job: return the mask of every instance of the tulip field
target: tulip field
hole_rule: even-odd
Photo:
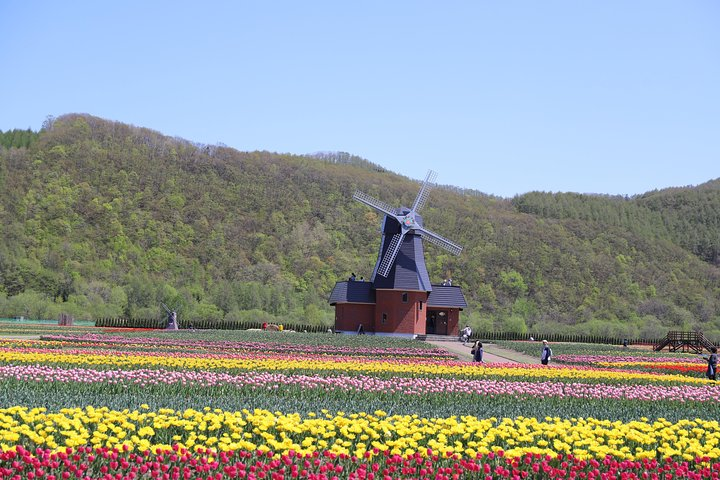
[[[200,332],[126,331],[68,327],[6,332],[0,344],[0,479],[110,479],[343,478],[363,479],[538,478],[720,478],[720,386],[704,378],[705,362],[697,356],[606,346],[553,344],[554,356],[551,366],[503,363],[480,364],[462,360],[445,350],[424,342],[383,337],[281,332]],[[504,342],[502,346],[539,357],[538,342]]]

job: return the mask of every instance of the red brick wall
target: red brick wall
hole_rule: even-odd
[[[341,331],[356,332],[361,323],[366,333],[393,333],[422,335],[426,334],[427,302],[427,292],[389,290],[376,290],[376,305],[345,303],[335,305],[335,329]],[[460,325],[460,314],[459,309],[441,309],[447,314],[444,318],[447,322],[447,335],[457,336],[464,325]],[[402,293],[407,293],[408,297],[407,303],[402,302]],[[382,313],[388,314],[386,322],[382,323]],[[422,301],[422,310],[418,309]],[[437,321],[442,321],[439,316]]]
[[[455,336],[459,336],[460,329],[459,320],[459,309],[451,309],[447,311],[448,323],[448,335]],[[465,324],[461,327],[464,328]]]
[[[363,304],[344,303],[335,305],[335,330],[346,331],[357,331],[361,323],[365,332],[374,332],[374,321],[375,305],[371,304]]]
[[[416,334],[425,334],[425,320],[427,293],[425,292],[409,291],[405,292],[398,290],[376,290],[376,301],[375,322],[376,332],[389,333]],[[407,293],[407,302],[402,301],[403,293]],[[423,308],[421,312],[419,309],[419,302],[423,301]],[[387,318],[383,324],[383,314],[387,314]]]

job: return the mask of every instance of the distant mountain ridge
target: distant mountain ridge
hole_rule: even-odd
[[[259,319],[332,324],[333,314],[325,301],[334,283],[354,272],[369,278],[378,250],[380,217],[351,199],[356,188],[392,204],[411,204],[418,184],[357,156],[341,152],[292,155],[263,152],[240,152],[222,145],[208,146],[88,115],[69,114],[50,121],[31,140],[7,146],[0,142],[0,223],[4,233],[0,241],[0,314],[53,318],[63,311],[84,318],[107,316],[160,316],[159,301],[179,306],[181,319]],[[463,255],[454,258],[429,244],[425,260],[433,282],[449,277],[464,287],[470,305],[462,316],[478,329],[579,332],[634,337],[677,329],[699,328],[720,340],[720,271],[718,259],[720,179],[696,187],[670,188],[628,198],[533,192],[508,200],[444,185],[433,191],[423,215],[434,230],[464,245]]]

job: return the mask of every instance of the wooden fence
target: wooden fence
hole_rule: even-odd
[[[236,330],[261,329],[264,322],[202,320],[190,321],[184,321],[180,320],[179,325],[181,330],[205,330],[209,329],[228,330]],[[163,329],[167,326],[167,319],[107,318],[100,318],[95,320],[95,327],[128,328],[140,328]],[[291,323],[282,323],[284,330],[293,330],[299,332],[322,333],[326,333],[329,327],[322,325],[307,325]]]
[[[584,343],[599,344],[622,345],[626,340],[628,345],[654,345],[660,340],[656,338],[651,339],[633,338],[620,338],[604,336],[569,334],[554,334],[528,333],[524,334],[512,332],[473,332],[472,337],[477,339],[495,341],[499,340],[512,341],[528,341],[532,338],[536,341],[546,340],[553,343]]]
[[[580,343],[622,345],[626,340],[628,345],[657,345],[666,337],[656,338],[621,338],[605,336],[569,334],[554,334],[502,332],[492,331],[494,332],[473,332],[472,338],[490,341],[527,341],[532,338],[536,341],[547,340],[553,343]],[[206,330],[210,329],[229,330],[261,329],[263,322],[233,321],[205,320],[201,321],[180,321],[181,330]],[[164,329],[167,324],[167,319],[100,318],[95,320],[95,327]],[[283,323],[284,330],[293,330],[298,332],[319,333],[326,333],[330,327],[323,325],[310,325],[291,323]]]

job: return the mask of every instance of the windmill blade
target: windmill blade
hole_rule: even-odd
[[[171,311],[167,306],[167,305],[162,302],[161,301],[161,306],[165,309],[168,314],[172,312]]]
[[[390,244],[378,268],[377,273],[383,277],[387,277],[392,266],[399,251],[403,239],[405,235],[405,232],[399,234],[395,234],[391,240]]]
[[[423,239],[442,248],[443,248],[453,254],[458,255],[462,252],[463,247],[443,237],[442,236],[424,228],[421,227],[416,229],[416,233],[419,233]]]
[[[397,216],[395,212],[396,210],[395,208],[386,203],[376,199],[373,197],[361,191],[357,190],[353,196],[353,200],[354,199],[369,206],[374,209],[383,214],[396,218]]]
[[[412,207],[411,211],[416,212],[420,211],[424,206],[427,201],[430,192],[434,186],[434,182],[437,177],[437,173],[431,170],[429,170],[418,194]]]

